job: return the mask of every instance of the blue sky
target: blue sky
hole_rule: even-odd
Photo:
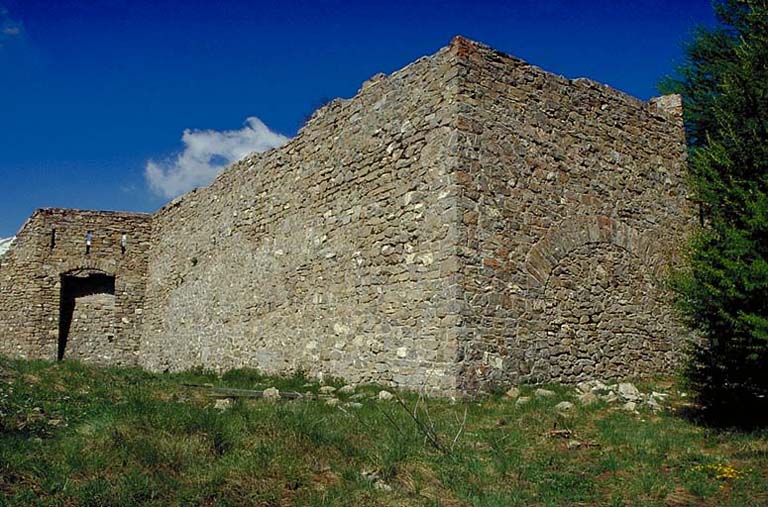
[[[0,237],[11,236],[35,208],[47,206],[154,211],[172,195],[207,178],[221,164],[254,147],[263,150],[293,136],[302,122],[324,99],[353,96],[362,82],[377,72],[389,73],[447,44],[454,35],[462,34],[566,77],[590,77],[641,98],[655,96],[657,82],[682,60],[682,46],[697,25],[714,25],[710,0],[570,0],[371,2],[365,0],[296,2],[165,0],[0,0]]]

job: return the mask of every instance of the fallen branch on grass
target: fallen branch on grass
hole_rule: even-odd
[[[203,384],[198,384],[184,383],[183,386],[187,387],[207,390],[207,396],[214,398],[264,398],[264,390],[252,390],[223,387],[219,387]],[[299,399],[304,398],[302,394],[297,392],[283,391],[279,391],[279,397],[289,399]]]
[[[552,429],[547,432],[547,436],[554,438],[561,438],[568,439],[573,436],[573,432],[568,429]]]

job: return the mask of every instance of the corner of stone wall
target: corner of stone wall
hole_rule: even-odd
[[[680,94],[669,94],[657,97],[654,97],[649,100],[649,106],[652,112],[655,112],[662,115],[667,118],[682,119],[683,109],[682,98]]]
[[[454,159],[452,176],[457,187],[455,213],[451,218],[457,229],[456,248],[462,270],[457,276],[458,311],[456,372],[459,390],[471,394],[526,378],[526,371],[538,357],[548,357],[553,349],[545,339],[536,350],[520,330],[521,324],[541,313],[537,296],[532,293],[521,265],[524,254],[544,235],[569,219],[603,215],[633,221],[628,203],[618,208],[588,190],[575,189],[558,180],[566,157],[590,156],[594,168],[621,165],[621,147],[602,146],[606,157],[597,159],[595,146],[584,144],[585,155],[574,152],[577,125],[563,132],[565,143],[546,137],[549,118],[560,113],[570,121],[588,121],[585,127],[595,126],[591,114],[602,115],[605,125],[617,125],[626,108],[637,116],[626,136],[640,136],[645,126],[639,123],[648,120],[661,143],[657,152],[631,166],[640,170],[656,170],[650,178],[669,189],[664,195],[671,201],[671,210],[652,203],[646,206],[668,218],[673,230],[667,232],[670,237],[680,232],[685,205],[680,200],[679,181],[685,169],[685,147],[680,96],[665,96],[645,102],[589,80],[568,81],[478,43],[457,36],[448,49],[454,59],[458,77],[451,148]],[[501,167],[514,167],[515,161],[529,169],[525,187],[515,174],[508,181]],[[504,115],[519,115],[507,118],[504,129],[489,133],[487,121],[505,121]],[[537,204],[533,211],[517,207],[518,195]],[[575,111],[566,91],[575,93],[581,101]],[[552,207],[544,196],[549,194],[558,198]],[[567,176],[588,179],[589,173],[571,174]],[[614,195],[622,195],[623,185],[616,184]],[[603,142],[602,133],[586,132]],[[509,159],[493,159],[498,155]]]
[[[458,58],[450,46],[387,76],[377,75],[363,85],[356,98],[333,101],[317,111],[290,144],[227,170],[210,186],[155,215],[149,265],[148,313],[144,322],[141,365],[154,370],[176,370],[200,364],[227,367],[251,366],[277,373],[304,364],[311,373],[344,376],[352,381],[375,381],[447,396],[458,394],[457,360],[464,329],[458,243],[460,212],[458,198],[455,114]],[[408,234],[422,234],[412,246]],[[254,291],[257,277],[264,282]],[[170,358],[168,349],[180,349]]]
[[[647,104],[649,112],[654,116],[660,119],[672,122],[681,134],[683,143],[685,142],[684,126],[683,103],[681,95],[677,94],[669,94],[649,99]]]
[[[487,379],[492,368],[479,351],[475,321],[477,311],[471,303],[474,297],[467,290],[471,276],[467,268],[476,253],[469,244],[468,225],[473,219],[474,202],[466,189],[472,180],[472,175],[477,168],[473,155],[482,126],[473,121],[473,110],[477,103],[467,84],[470,69],[481,64],[489,52],[494,57],[500,57],[500,53],[487,46],[456,35],[447,49],[447,55],[455,69],[456,79],[449,150],[451,154],[452,203],[450,220],[454,231],[454,255],[458,269],[453,278],[451,286],[454,299],[455,316],[453,325],[449,330],[456,342],[455,371],[457,394],[471,398],[482,394],[490,387]]]

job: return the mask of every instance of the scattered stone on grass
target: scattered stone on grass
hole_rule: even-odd
[[[557,394],[553,391],[541,388],[537,388],[534,393],[536,397],[553,397]]]
[[[521,406],[529,403],[531,399],[530,397],[520,396],[522,397],[518,397],[515,403],[517,406]]]
[[[620,383],[618,386],[618,393],[621,398],[627,401],[636,402],[642,400],[643,396],[637,388],[631,383]]]
[[[385,390],[381,390],[378,395],[378,399],[384,401],[392,400],[395,396],[390,392]]]
[[[351,384],[347,384],[339,389],[338,391],[339,393],[348,394],[354,393],[355,389],[355,386]]]
[[[374,489],[387,492],[392,491],[392,487],[382,480],[378,471],[374,470],[370,471],[365,470],[360,473],[364,479],[372,483]]]
[[[555,406],[555,408],[559,413],[563,414],[567,414],[572,412],[575,407],[574,404],[568,401],[562,401]]]
[[[517,387],[513,386],[508,390],[506,391],[505,396],[508,398],[513,399],[517,399],[520,395],[520,389]]]
[[[332,386],[323,386],[318,389],[319,393],[324,394],[330,394],[336,391],[336,388]]]
[[[576,385],[576,394],[580,402],[584,405],[589,405],[599,400],[609,403],[614,403],[620,401],[626,406],[626,402],[633,402],[634,408],[627,408],[628,411],[635,412],[640,408],[647,408],[653,411],[659,411],[663,409],[663,404],[670,395],[663,393],[654,391],[649,394],[642,393],[634,384],[628,382],[607,385],[598,380],[587,380]]]
[[[598,397],[594,393],[590,392],[584,392],[578,396],[578,400],[582,405],[587,406],[594,404],[598,401]]]
[[[660,411],[662,408],[660,404],[659,404],[653,396],[649,396],[648,400],[646,402],[646,406],[652,410],[653,412]]]
[[[280,398],[280,392],[277,388],[273,387],[269,387],[263,391],[263,398],[266,400],[274,401],[275,400],[279,400]]]
[[[233,403],[233,399],[229,398],[224,398],[220,399],[217,399],[214,404],[214,408],[221,411],[224,411],[230,408]]]
[[[625,410],[629,412],[632,412],[637,413],[637,403],[631,401],[627,402],[622,406],[623,410]]]
[[[602,382],[598,380],[589,380],[581,382],[576,385],[578,392],[583,393],[603,394],[608,392],[608,387]]]

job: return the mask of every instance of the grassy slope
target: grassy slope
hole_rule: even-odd
[[[500,396],[468,404],[429,399],[426,406],[444,451],[429,444],[408,413],[395,401],[361,400],[362,408],[328,406],[324,401],[238,401],[222,413],[201,391],[182,387],[182,381],[258,389],[274,385],[283,390],[316,391],[319,386],[304,387],[305,378],[270,379],[251,371],[233,371],[220,378],[204,372],[159,376],[132,369],[93,369],[74,363],[17,362],[0,359],[0,505],[92,505],[96,506],[167,505],[241,506],[324,505],[389,506],[401,505],[490,506],[660,505],[768,506],[768,433],[717,432],[698,427],[670,413],[634,415],[604,404],[579,409],[567,419],[557,415],[553,405],[572,396],[573,388],[552,386],[559,396],[549,399],[536,399],[521,408]],[[566,439],[549,435],[554,427],[570,429],[578,440],[596,445],[569,450]],[[448,451],[467,409],[466,424],[452,451]],[[402,394],[405,404],[413,409],[418,397]],[[425,425],[430,425],[422,403],[416,412]],[[372,386],[357,389],[374,397],[377,389]]]

